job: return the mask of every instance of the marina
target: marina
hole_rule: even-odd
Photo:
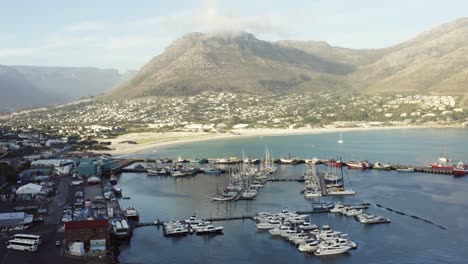
[[[272,259],[257,250],[264,249],[273,249],[274,262],[294,260],[299,263],[305,263],[319,257],[313,253],[300,254],[299,246],[291,242],[295,246],[288,246],[289,242],[272,237],[266,232],[257,233],[257,223],[252,220],[259,212],[278,212],[287,207],[295,210],[309,219],[311,224],[320,227],[328,225],[332,228],[348,234],[352,241],[356,242],[359,246],[343,255],[336,255],[337,263],[346,262],[357,263],[364,254],[369,260],[368,251],[376,250],[380,252],[378,258],[369,257],[377,262],[383,257],[390,256],[372,245],[375,240],[387,248],[414,247],[415,243],[436,233],[443,241],[454,234],[449,220],[431,212],[427,207],[411,206],[407,199],[418,202],[425,197],[418,189],[409,189],[403,186],[429,186],[446,190],[446,185],[439,185],[444,181],[464,183],[466,178],[447,177],[443,175],[419,172],[418,169],[439,170],[428,167],[429,161],[438,156],[434,155],[429,155],[423,159],[416,160],[408,158],[402,163],[391,154],[377,156],[371,159],[371,155],[360,154],[357,158],[342,153],[344,164],[348,160],[363,160],[367,157],[372,165],[376,161],[395,160],[390,165],[414,167],[415,172],[402,172],[395,170],[351,169],[343,164],[342,168],[345,174],[345,190],[349,186],[356,191],[356,195],[328,195],[307,199],[300,192],[306,183],[305,173],[312,168],[313,164],[305,163],[294,165],[273,163],[276,168],[276,173],[270,175],[254,200],[239,200],[235,202],[213,202],[209,197],[218,187],[227,183],[229,178],[229,168],[240,164],[224,165],[217,165],[210,163],[194,165],[201,167],[217,167],[226,169],[226,173],[179,178],[147,176],[143,173],[124,173],[119,178],[119,184],[127,191],[133,203],[138,206],[142,219],[133,231],[132,246],[123,246],[120,259],[129,262],[137,262],[138,247],[145,247],[138,241],[151,239],[145,234],[150,232],[162,249],[171,251],[171,244],[176,243],[190,247],[197,246],[197,251],[208,252],[209,248],[216,245],[229,243],[233,247],[218,246],[225,249],[223,255],[234,250],[228,257],[239,260],[229,263],[240,263],[243,258],[236,254],[244,254],[251,259]],[[179,238],[164,238],[162,225],[155,222],[157,218],[163,222],[172,219],[187,219],[195,208],[198,215],[218,226],[224,226],[223,235],[209,236],[205,238],[189,235]],[[369,216],[370,221],[364,219],[362,224],[355,216],[346,216],[340,213],[331,212],[328,204],[336,205],[339,201],[343,205],[367,206],[367,209],[353,208]],[[185,156],[180,147],[166,150],[167,157]],[[332,168],[340,168],[319,164],[315,164],[318,175],[322,175]],[[228,150],[245,148],[246,154],[255,152],[243,145],[233,147],[228,144],[224,149]],[[446,210],[445,205],[432,199],[431,205],[441,211]],[[407,226],[421,235],[411,238],[402,234],[408,231]],[[193,253],[189,253],[190,258],[199,263],[207,260]],[[150,197],[159,203],[156,208],[142,201]],[[395,232],[399,234],[399,238],[390,236],[390,241],[381,241],[381,237]],[[346,134],[346,141],[338,147],[345,147],[356,138]],[[151,187],[151,192],[146,191],[138,184],[141,180]],[[210,157],[234,156],[220,151],[218,155],[211,153]],[[165,259],[170,256],[164,253],[158,253],[163,255],[152,255],[157,259]],[[312,250],[316,245],[310,240],[310,248],[302,245],[301,249]],[[317,177],[318,186],[327,184],[322,177]],[[264,151],[264,145],[258,147],[257,156]],[[255,255],[246,251],[246,247],[254,249]],[[402,256],[392,254],[393,258],[402,260]],[[301,157],[315,157],[303,153]],[[409,166],[405,164],[420,164],[420,166]],[[245,144],[252,144],[248,139]],[[352,181],[350,185],[346,177]],[[177,204],[177,209],[171,205]],[[258,243],[263,244],[259,249]]]

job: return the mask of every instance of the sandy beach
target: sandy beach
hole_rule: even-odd
[[[353,131],[371,131],[384,130],[428,128],[433,126],[393,126],[389,127],[363,127],[341,128],[309,128],[287,129],[246,129],[232,130],[226,133],[191,132],[175,132],[153,133],[134,133],[126,134],[110,140],[100,140],[111,142],[110,151],[102,151],[115,156],[119,156],[133,154],[145,151],[145,150],[173,145],[186,144],[203,141],[222,140],[234,139],[251,137],[270,136],[298,135],[307,134],[334,133]],[[138,144],[122,143],[126,141],[132,141]]]

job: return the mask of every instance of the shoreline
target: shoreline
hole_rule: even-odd
[[[126,134],[110,140],[99,140],[102,141],[108,141],[112,142],[111,146],[112,150],[104,151],[98,151],[98,153],[106,153],[115,156],[124,156],[141,153],[149,149],[185,144],[189,144],[206,141],[227,140],[266,136],[277,136],[300,135],[334,133],[360,131],[376,131],[391,130],[412,129],[435,128],[454,128],[456,127],[438,126],[388,126],[386,127],[358,127],[336,128],[310,128],[288,129],[246,129],[232,130],[227,133],[193,132],[170,132],[156,133],[158,132],[134,133]],[[124,141],[134,141],[138,144],[120,143]]]

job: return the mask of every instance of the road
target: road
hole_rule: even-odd
[[[69,264],[80,263],[92,263],[85,260],[60,256],[60,247],[56,247],[56,241],[58,240],[62,241],[64,237],[63,231],[59,231],[62,212],[62,207],[56,206],[60,203],[62,204],[68,200],[74,199],[74,187],[70,188],[69,184],[72,180],[72,176],[62,176],[58,189],[58,192],[54,199],[49,206],[49,213],[44,224],[39,225],[20,232],[41,235],[42,237],[42,242],[37,252],[26,252],[14,250],[7,250],[4,245],[8,240],[11,235],[19,232],[0,233],[0,264],[16,264],[20,263],[24,264],[29,263],[49,263],[53,264],[58,263],[65,263]]]

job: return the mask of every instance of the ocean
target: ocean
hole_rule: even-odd
[[[368,213],[390,217],[392,223],[369,226],[361,224],[352,218],[330,213],[310,215],[311,221],[318,225],[329,225],[334,229],[348,234],[350,238],[358,243],[358,248],[342,255],[320,257],[299,252],[296,247],[280,238],[272,238],[268,232],[259,232],[252,220],[238,220],[218,222],[214,224],[224,226],[224,234],[213,236],[191,236],[175,238],[163,237],[162,227],[137,227],[131,240],[122,244],[119,259],[122,263],[374,263],[467,263],[468,229],[466,222],[468,218],[468,177],[370,170],[362,171],[344,169],[353,187],[358,193],[352,197],[318,197],[313,202],[371,203]],[[366,159],[372,162],[388,162],[395,164],[425,165],[436,160],[444,153],[455,161],[468,161],[468,129],[416,129],[343,132],[344,144],[336,144],[340,134],[334,133],[307,135],[273,136],[202,142],[152,149],[132,156],[146,158],[179,157],[242,157],[242,153],[261,158],[267,144],[275,158],[288,155],[304,158],[340,158],[345,161]],[[278,212],[285,208],[292,210],[306,210],[312,208],[312,202],[299,193],[303,186],[300,182],[268,182],[253,201],[211,202],[209,196],[227,181],[227,175],[201,175],[185,178],[162,177],[136,173],[124,173],[118,177],[124,196],[130,196],[131,200],[120,200],[121,206],[132,205],[139,210],[141,222],[151,222],[157,220],[186,219],[196,212],[199,217],[207,217],[253,215],[261,211]],[[304,173],[305,165],[278,165],[277,178],[298,178]],[[410,214],[429,221],[437,225],[394,212]],[[375,203],[394,210],[390,211],[375,205]],[[319,170],[324,171],[325,167],[319,165]]]

